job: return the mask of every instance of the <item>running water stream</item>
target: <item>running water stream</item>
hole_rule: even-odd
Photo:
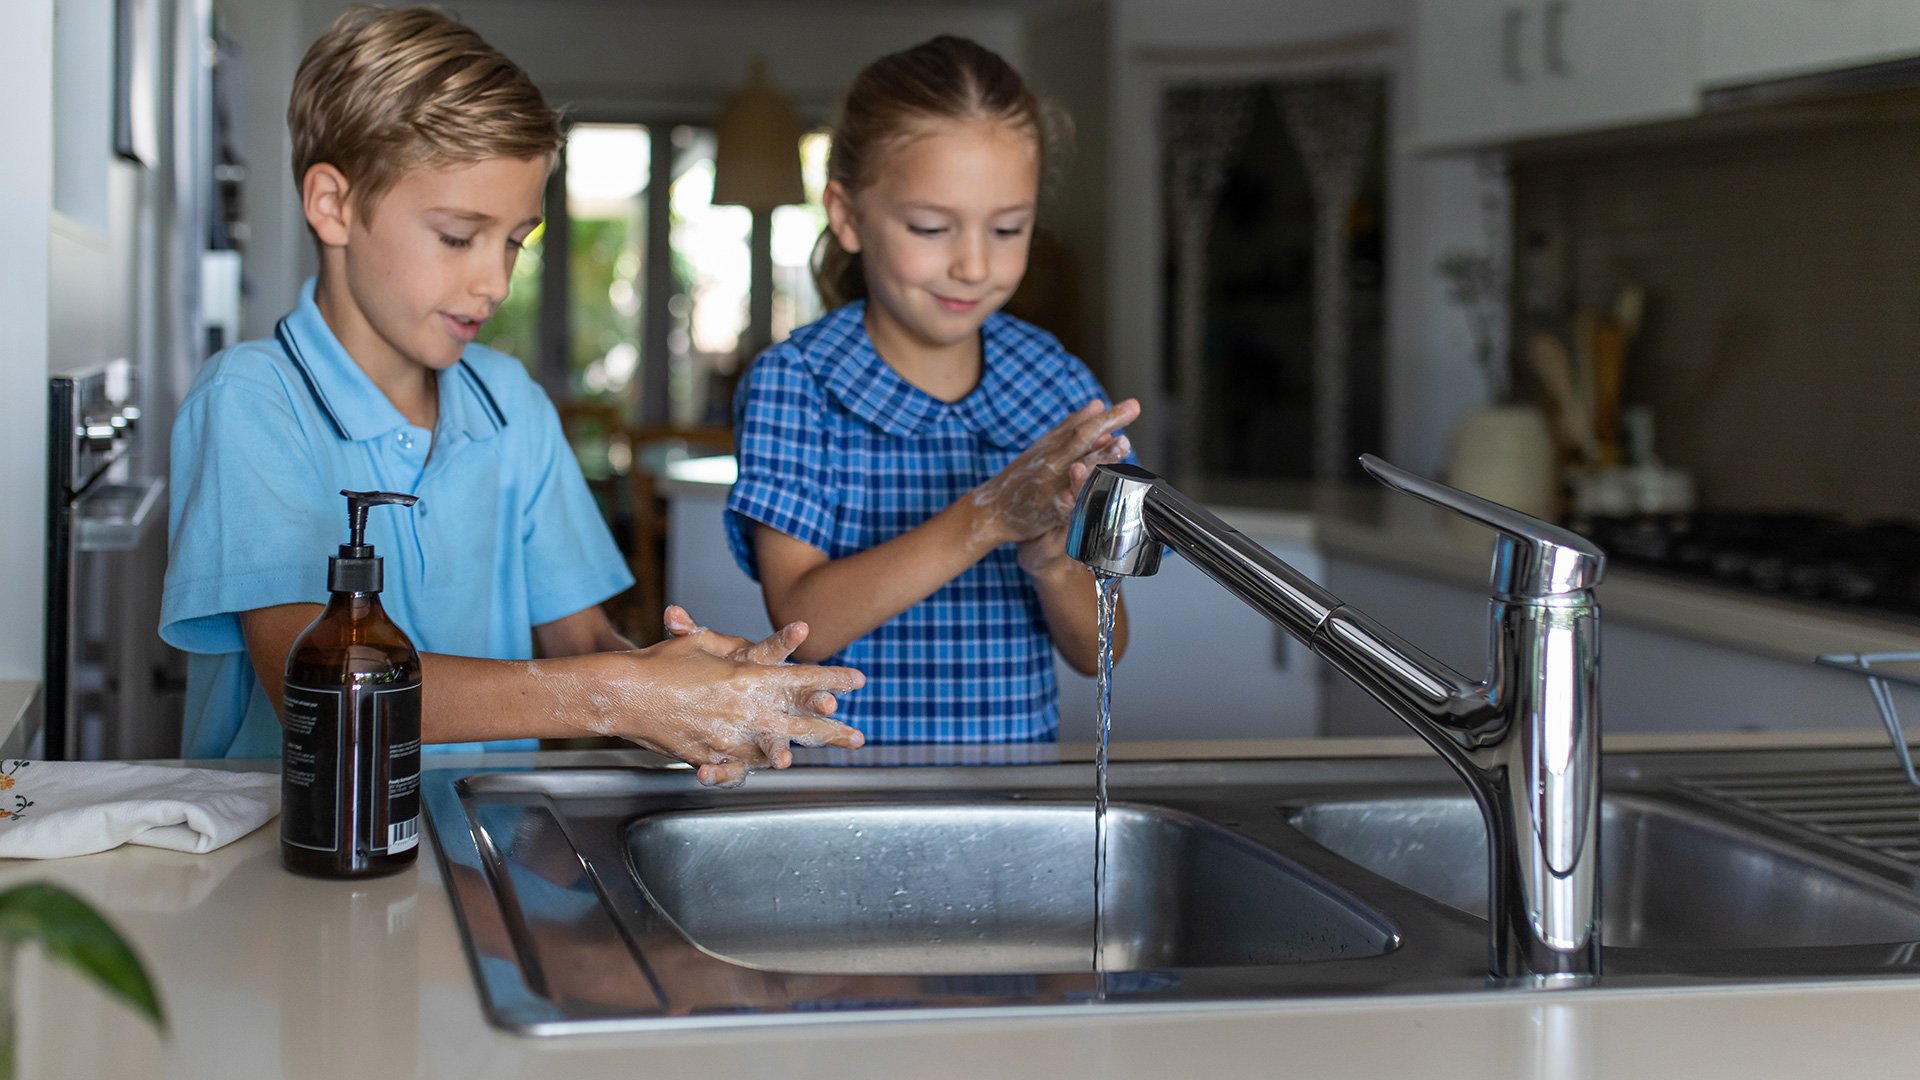
[[[1093,969],[1096,975],[1096,1001],[1106,997],[1105,939],[1107,843],[1105,820],[1108,806],[1107,783],[1109,738],[1111,722],[1112,641],[1120,578],[1096,572],[1097,596],[1098,663],[1097,693],[1098,709],[1098,738],[1096,751],[1094,917]]]

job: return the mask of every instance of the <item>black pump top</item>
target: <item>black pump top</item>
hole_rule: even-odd
[[[372,545],[365,543],[365,529],[368,509],[372,506],[390,504],[410,507],[418,503],[418,497],[408,494],[375,491],[367,492],[342,489],[340,493],[347,498],[349,507],[349,541],[339,547],[338,554],[329,559],[329,591],[337,593],[379,593],[383,586],[383,564]]]

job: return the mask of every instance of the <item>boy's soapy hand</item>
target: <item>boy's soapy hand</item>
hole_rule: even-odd
[[[1105,409],[1097,399],[1075,412],[1021,453],[1013,462],[970,494],[974,505],[984,512],[984,522],[996,542],[1026,542],[1063,526],[1069,518],[1080,486],[1072,480],[1074,465],[1092,466],[1121,461],[1131,450],[1126,437],[1113,432],[1138,418],[1139,403],[1131,398]]]
[[[790,745],[859,747],[865,739],[858,730],[830,719],[838,707],[835,695],[864,686],[865,676],[851,668],[786,664],[786,658],[806,638],[805,624],[792,624],[758,644],[698,627],[682,608],[667,609],[668,641],[627,654],[606,654],[608,661],[629,665],[625,677],[609,679],[608,699],[600,703],[606,731],[695,766],[701,784],[734,787],[756,768],[787,768],[793,760]]]

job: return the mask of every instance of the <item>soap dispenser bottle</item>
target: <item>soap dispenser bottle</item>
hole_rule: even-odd
[[[405,494],[343,490],[349,508],[349,539],[329,561],[329,599],[321,615],[300,634],[287,657],[283,699],[282,864],[291,871],[327,878],[364,878],[396,872],[411,864],[418,853],[422,666],[414,645],[386,614],[381,604],[382,561],[364,538],[368,508],[387,503],[410,508],[418,499]]]

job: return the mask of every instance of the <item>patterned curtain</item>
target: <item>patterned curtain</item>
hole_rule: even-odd
[[[1358,196],[1374,146],[1377,125],[1382,113],[1383,81],[1376,77],[1343,77],[1276,87],[1276,100],[1313,188],[1315,198],[1313,360],[1314,404],[1313,463],[1316,479],[1340,479],[1352,471],[1347,442],[1350,407],[1348,364],[1350,348],[1347,218]]]
[[[1244,140],[1254,89],[1245,86],[1209,85],[1168,89],[1163,100],[1162,129],[1169,215],[1173,233],[1173,270],[1175,281],[1174,360],[1179,386],[1176,428],[1168,445],[1180,451],[1175,471],[1189,479],[1200,472],[1206,378],[1202,352],[1207,242],[1227,167]]]

